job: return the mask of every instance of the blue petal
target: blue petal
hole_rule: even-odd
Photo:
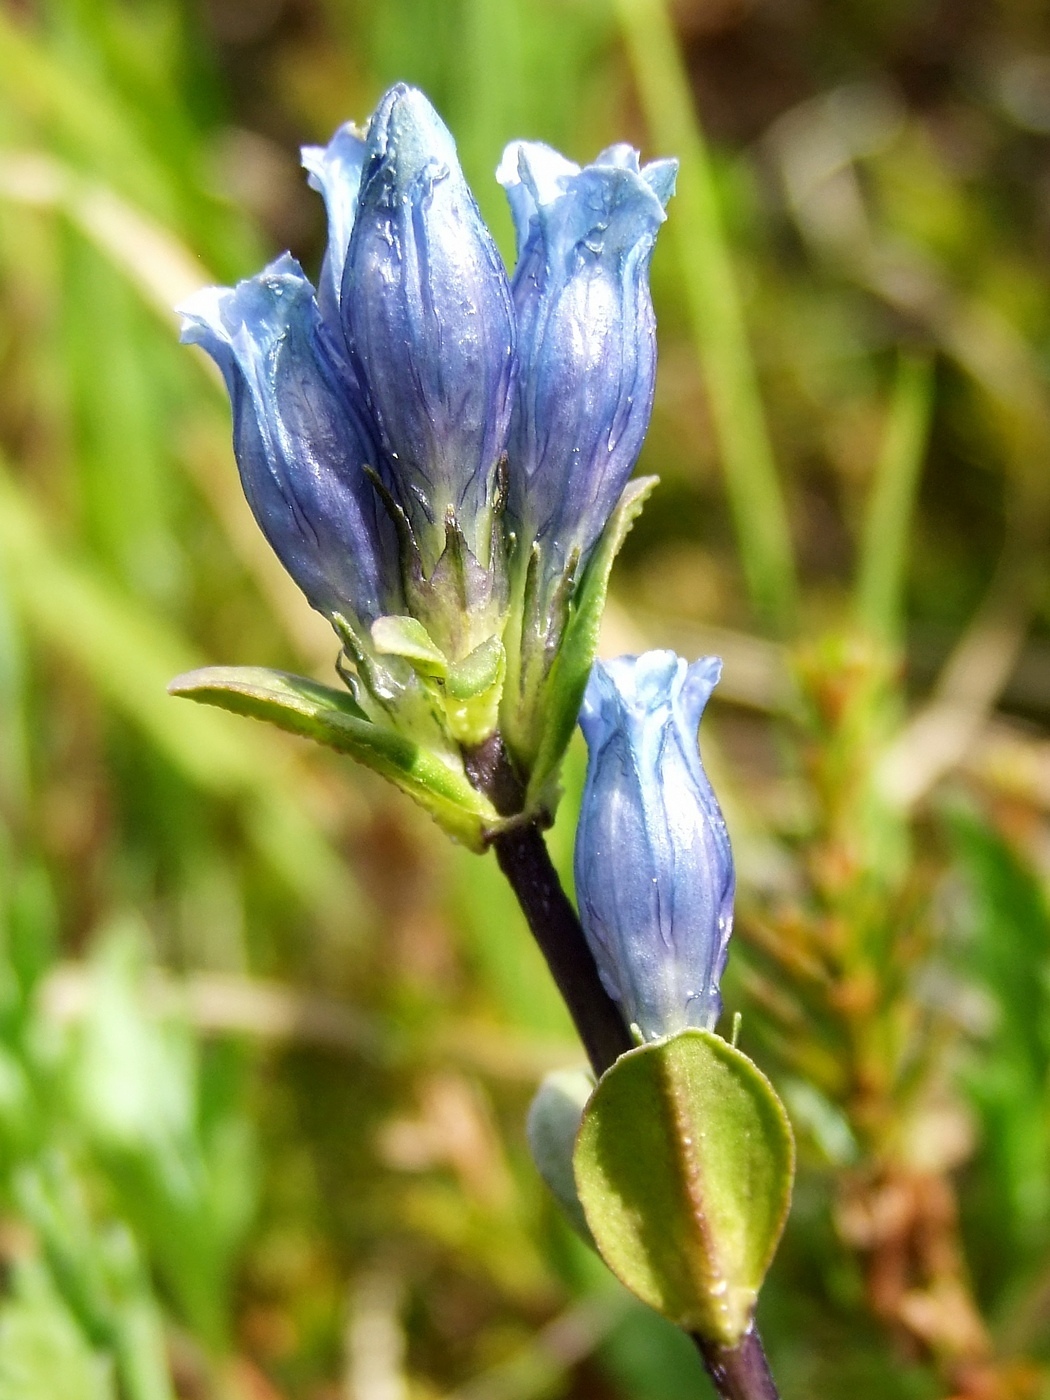
[[[722,674],[722,658],[711,656],[702,658],[688,666],[680,689],[677,694],[677,703],[681,712],[681,723],[683,728],[693,733],[698,731],[704,710]]]
[[[674,193],[679,165],[677,159],[667,158],[648,163],[641,171],[642,180],[646,181],[664,208]]]
[[[552,148],[542,143],[516,141],[507,146],[496,173],[497,180],[504,188],[514,220],[519,258],[530,234],[533,220],[537,215],[541,204],[551,204],[561,197],[571,177],[578,174],[580,168]]]
[[[549,576],[558,576],[573,549],[585,558],[597,539],[634,466],[648,426],[655,380],[655,324],[648,282],[648,269],[656,233],[665,216],[660,196],[667,188],[666,170],[674,163],[658,162],[658,194],[638,167],[637,153],[627,146],[611,147],[583,171],[544,146],[518,142],[507,150],[498,175],[506,187],[518,229],[520,252],[512,289],[518,320],[519,381],[511,437],[511,514],[525,539],[540,539]]]
[[[205,288],[182,305],[183,342],[200,344],[222,369],[233,407],[235,453],[245,494],[258,523],[283,564],[316,609],[329,616],[337,613],[367,623],[383,612],[398,611],[398,585],[389,561],[396,557],[380,532],[386,527],[377,514],[374,491],[362,468],[377,459],[369,434],[321,345],[319,311],[309,282],[293,259],[286,254],[258,276],[230,288]]]
[[[318,286],[318,300],[324,319],[336,326],[343,272],[358,203],[359,190],[365,157],[365,140],[354,124],[347,122],[339,128],[326,146],[304,146],[301,150],[302,165],[308,171],[308,184],[322,194],[327,212],[328,241]]]
[[[638,151],[625,143],[618,143],[600,152],[593,165],[608,165],[629,170],[641,176],[665,208],[674,191],[679,162],[675,159],[660,159],[641,167]]]
[[[660,159],[641,167],[638,151],[625,143],[618,143],[600,152],[593,165],[608,165],[629,170],[640,175],[665,208],[674,192],[679,165],[678,160],[671,158]]]
[[[666,650],[594,666],[580,719],[589,746],[589,762],[575,852],[576,887],[584,930],[608,992],[621,1004],[626,1019],[649,1037],[665,1035],[689,1025],[713,1028],[720,1011],[719,984],[731,931],[734,882],[732,856],[721,812],[702,767],[696,742],[697,724],[721,668],[716,658],[706,658],[690,667]]]
[[[513,312],[505,269],[463,176],[450,133],[423,94],[399,84],[386,95],[369,124],[360,200],[343,280],[341,306],[347,341],[389,456],[390,483],[432,556],[444,545],[444,516],[451,509],[485,563],[495,469],[507,446],[514,364]]]
[[[632,170],[635,174],[640,172],[639,152],[626,143],[615,143],[598,154],[593,163],[595,165],[607,165]]]

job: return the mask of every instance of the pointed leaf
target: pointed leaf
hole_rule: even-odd
[[[270,722],[286,730],[344,752],[395,783],[421,804],[450,835],[479,851],[484,848],[486,831],[500,823],[492,804],[472,787],[463,770],[455,762],[395,731],[370,721],[349,695],[306,678],[263,668],[209,667],[178,677],[168,686],[171,693]]]
[[[787,1218],[794,1167],[794,1142],[786,1113],[768,1081],[746,1056],[709,1031],[689,1030],[625,1053],[602,1078],[584,1112],[573,1161],[580,1203],[603,1259],[630,1291],[675,1323],[721,1345],[734,1346],[750,1325],[756,1298]]]
[[[9,1296],[0,1309],[0,1400],[89,1400],[115,1400],[117,1392],[111,1354],[95,1348],[80,1327],[43,1263],[39,1259],[17,1259],[8,1288]]]
[[[612,566],[625,538],[659,478],[652,476],[632,480],[624,490],[587,565],[573,600],[569,620],[546,686],[543,707],[545,727],[529,784],[529,806],[544,805],[545,792],[558,770],[574,729],[588,678],[597,650],[600,628]]]

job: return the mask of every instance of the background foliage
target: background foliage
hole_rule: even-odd
[[[165,696],[167,679],[202,662],[280,665],[330,678],[334,642],[272,560],[239,495],[224,397],[201,356],[177,346],[171,305],[197,284],[246,276],[285,245],[315,268],[323,246],[322,209],[297,172],[296,147],[366,113],[395,78],[422,84],[451,124],[479,199],[509,256],[509,222],[491,173],[507,138],[543,138],[581,160],[616,138],[683,159],[681,187],[653,267],[662,356],[654,424],[640,467],[663,477],[616,570],[604,652],[663,645],[726,656],[720,701],[705,724],[704,756],[726,805],[743,887],[726,1004],[792,1110],[802,1158],[793,1216],[759,1313],[785,1397],[1050,1396],[1050,619],[1046,564],[1050,505],[1050,20],[1026,0],[677,0],[8,0],[0,9],[0,1300],[0,1400],[207,1400],[606,1397],[670,1400],[703,1392],[695,1360],[683,1339],[624,1296],[562,1224],[526,1159],[522,1116],[539,1075],[578,1058],[567,1022],[493,862],[452,848],[409,804],[329,753]],[[574,752],[554,848],[567,861],[581,760]]]

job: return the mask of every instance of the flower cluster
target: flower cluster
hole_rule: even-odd
[[[345,124],[325,147],[305,148],[303,162],[328,211],[328,242],[317,291],[288,254],[236,288],[206,288],[183,305],[184,339],[202,345],[225,375],[233,409],[235,450],[246,497],[270,543],[312,605],[332,621],[344,648],[339,667],[361,712],[372,722],[431,741],[469,750],[500,729],[526,781],[543,746],[552,674],[599,542],[614,516],[647,430],[654,386],[655,338],[647,269],[677,163],[663,159],[641,168],[634,149],[614,145],[582,169],[540,143],[515,142],[497,171],[514,215],[519,256],[510,278],[461,171],[452,136],[422,93],[400,84],[385,94],[364,131]],[[577,659],[573,675],[586,675],[588,656]]]
[[[575,877],[581,920],[605,988],[647,1040],[690,1027],[712,1030],[722,1009],[718,988],[733,922],[734,868],[725,822],[700,760],[697,733],[704,709],[722,670],[719,658],[705,657],[689,666],[671,651],[657,651],[594,665],[580,719],[590,754],[575,851]]]

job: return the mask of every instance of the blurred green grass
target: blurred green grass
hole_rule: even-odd
[[[422,84],[451,124],[479,200],[509,258],[511,228],[492,174],[506,139],[543,138],[581,160],[618,138],[683,160],[681,191],[653,266],[662,360],[652,432],[640,465],[663,478],[617,569],[606,651],[665,645],[726,655],[725,695],[704,735],[741,863],[741,929],[726,991],[750,1047],[786,1092],[803,1160],[793,1219],[759,1314],[785,1396],[919,1397],[949,1393],[913,1331],[873,1314],[867,1247],[842,1222],[853,1179],[911,1131],[957,1194],[973,1285],[1010,1395],[1050,1395],[1050,986],[1047,561],[1050,313],[1050,25],[1036,6],[781,5],[727,0],[43,0],[0,7],[0,1252],[0,1400],[488,1397],[687,1397],[703,1390],[689,1346],[617,1290],[556,1217],[526,1158],[521,1120],[538,1076],[577,1057],[567,1021],[494,864],[449,847],[409,805],[330,755],[166,696],[165,681],[201,661],[285,666],[330,678],[333,649],[322,626],[272,561],[238,492],[224,398],[201,357],[177,345],[172,306],[193,284],[244,277],[285,245],[315,268],[323,245],[321,209],[296,170],[296,148],[367,112],[391,80]],[[876,979],[868,1037],[782,967],[823,919],[848,930],[840,989]],[[837,1068],[872,1055],[901,1131],[876,1131]],[[567,873],[582,756],[574,749],[552,845]]]

